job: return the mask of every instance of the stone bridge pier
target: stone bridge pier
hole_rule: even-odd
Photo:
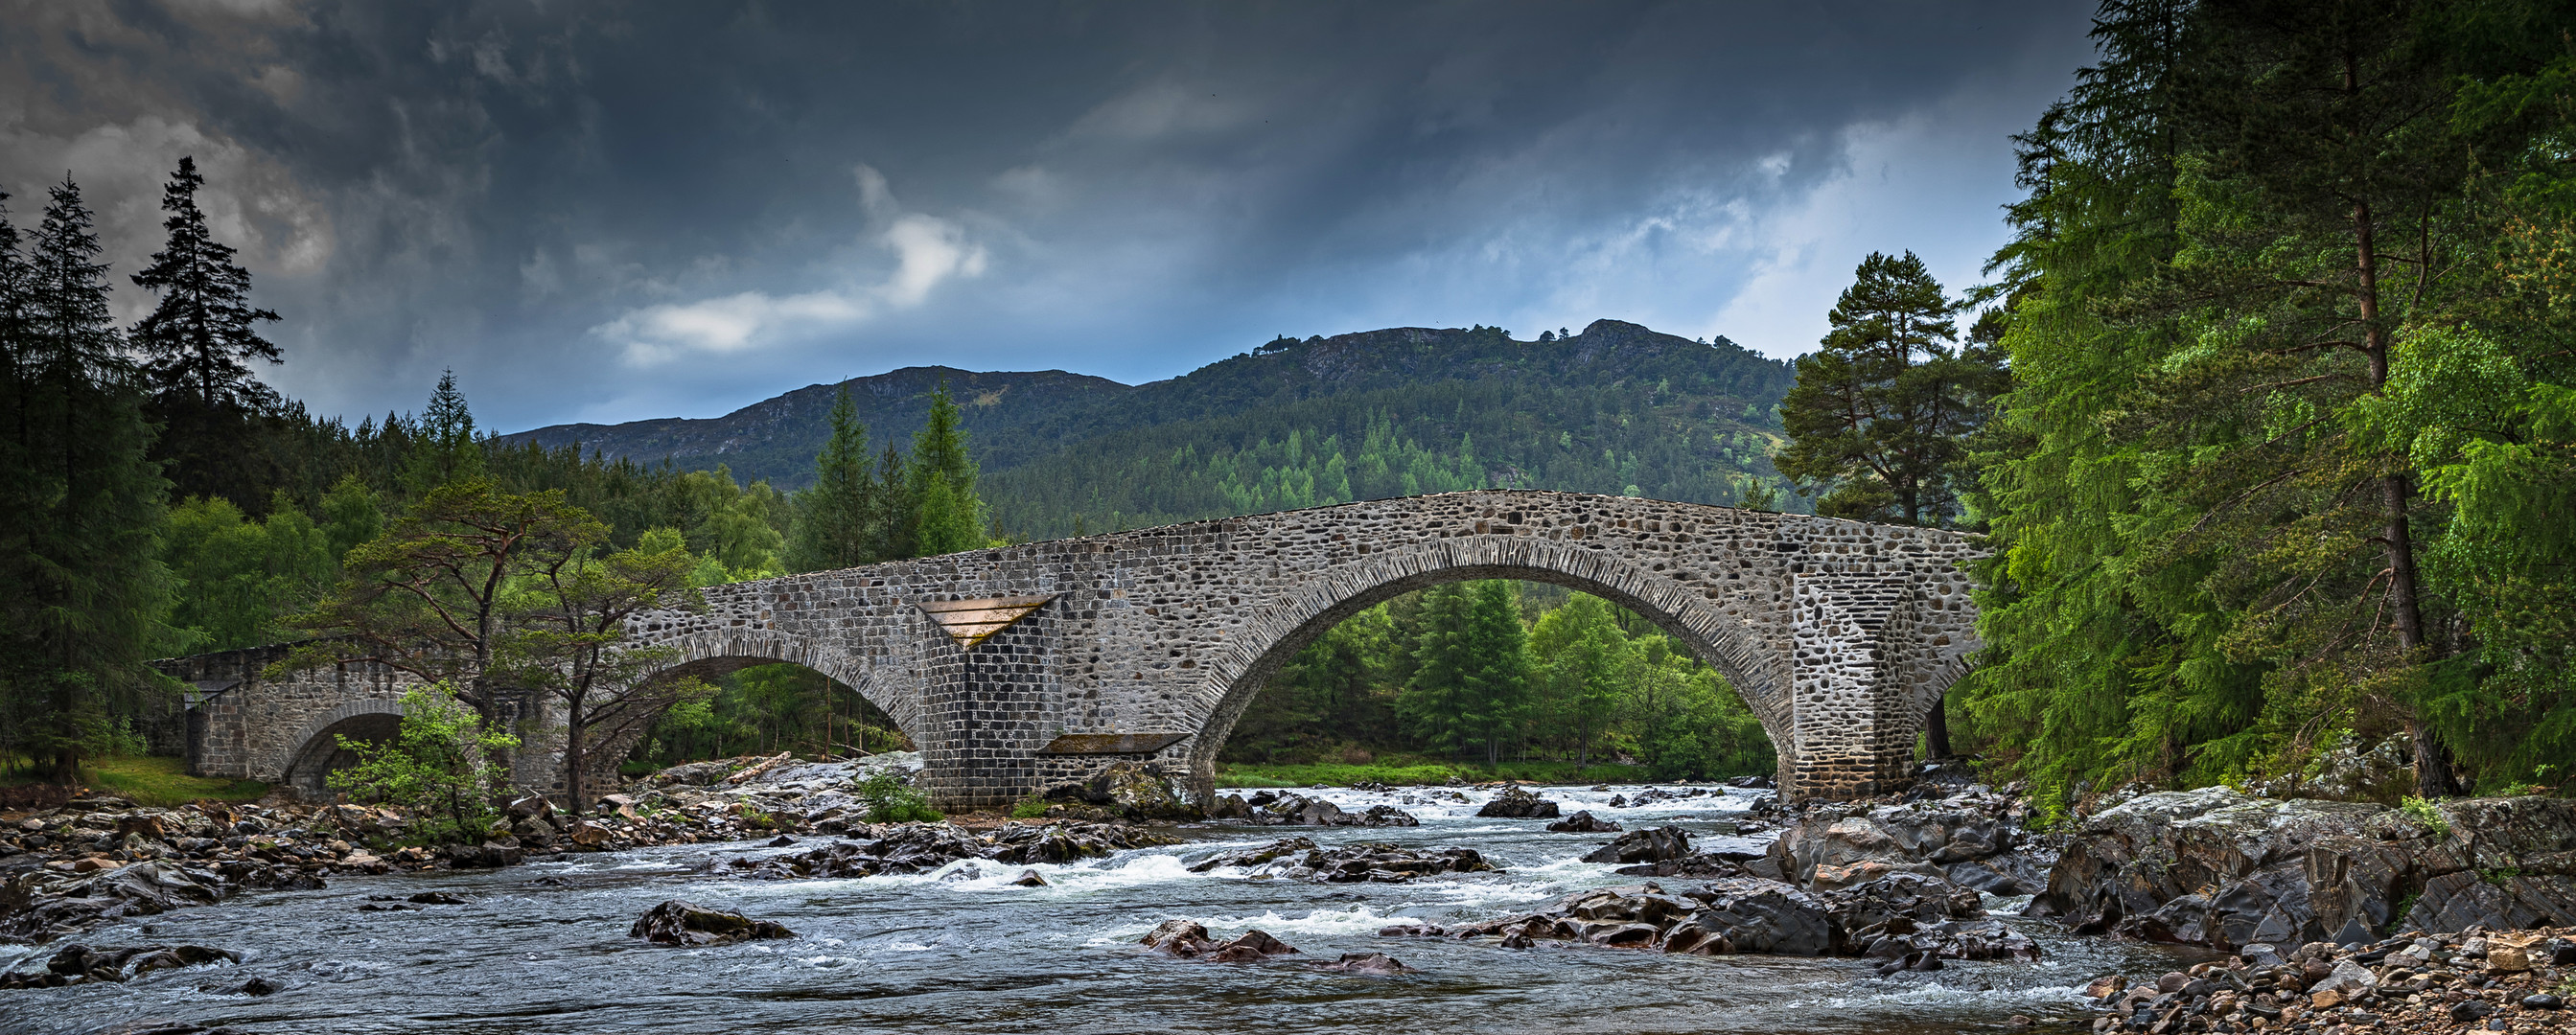
[[[750,665],[792,661],[850,686],[885,712],[923,749],[928,792],[945,809],[1003,806],[1131,760],[1183,775],[1202,799],[1212,792],[1217,755],[1243,709],[1286,660],[1340,621],[1393,596],[1451,580],[1509,578],[1560,584],[1606,598],[1649,619],[1722,673],[1760,719],[1778,751],[1784,795],[1835,798],[1887,792],[1903,785],[1922,721],[1977,647],[1965,563],[1984,554],[1978,537],[1944,531],[1620,497],[1500,489],[1372,501],[1054,541],[712,587],[705,608],[640,615],[628,629],[634,641],[670,648],[669,674],[715,675]],[[192,770],[296,781],[330,766],[327,731],[384,720],[398,688],[387,674],[342,670],[269,689],[250,680],[211,694],[191,714]],[[215,655],[164,664],[202,674],[230,663]],[[532,771],[541,764],[522,761],[524,784],[560,786]],[[225,678],[180,675],[212,689]]]

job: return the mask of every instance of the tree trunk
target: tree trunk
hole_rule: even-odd
[[[1927,743],[1927,753],[1930,759],[1938,760],[1951,757],[1953,752],[1950,744],[1946,721],[1946,694],[1936,697],[1925,720],[1925,732]]]
[[[583,727],[578,709],[571,709],[567,717],[566,768],[565,785],[571,813],[577,816],[586,812],[583,783],[584,761]]]
[[[2429,661],[2408,517],[2411,484],[2405,473],[2393,473],[2381,478],[2381,504],[2384,521],[2381,537],[2389,576],[2388,609],[2405,665],[2416,666]],[[2358,269],[2357,301],[2363,326],[2370,388],[2374,394],[2382,392],[2390,373],[2389,341],[2379,322],[2374,231],[2367,203],[2354,206]],[[2455,797],[2461,792],[2448,753],[2418,715],[2409,714],[2407,721],[2417,774],[2417,793],[2424,798]]]

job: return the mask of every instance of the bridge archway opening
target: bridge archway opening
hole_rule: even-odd
[[[1646,706],[1606,718],[1594,712],[1597,729],[1526,728],[1514,734],[1512,762],[1564,752],[1568,741],[1590,740],[1592,749],[1572,748],[1589,761],[1608,757],[1613,726],[1660,712],[1668,728],[1652,731],[1668,750],[1694,718],[1705,728],[1687,730],[1720,757],[1685,759],[1672,749],[1648,767],[1662,779],[1777,773],[1788,754],[1775,746],[1793,743],[1789,687],[1773,671],[1749,633],[1707,608],[1663,605],[1621,587],[1618,570],[1607,579],[1522,564],[1481,564],[1425,570],[1347,590],[1288,628],[1223,679],[1217,705],[1191,752],[1192,782],[1201,795],[1211,793],[1217,761],[1258,761],[1258,741],[1233,747],[1239,733],[1270,733],[1299,703],[1282,699],[1314,691],[1315,667],[1347,666],[1350,641],[1406,632],[1406,608],[1419,611],[1429,590],[1466,583],[1501,580],[1511,586],[1527,633],[1535,633],[1546,614],[1567,609],[1607,611],[1607,615],[1559,614],[1559,625],[1609,618],[1622,645],[1653,656],[1661,671],[1629,672],[1654,685],[1625,688],[1662,699],[1620,704]],[[1571,709],[1567,687],[1534,656],[1529,699],[1542,710]],[[1338,696],[1352,689],[1348,682],[1323,692]],[[1357,754],[1313,761],[1357,761]],[[1552,715],[1523,725],[1560,721]],[[1363,627],[1356,637],[1343,630]]]
[[[787,751],[803,756],[842,756],[917,749],[914,731],[899,717],[878,706],[860,689],[797,661],[751,654],[725,654],[691,659],[655,674],[657,682],[695,678],[707,684],[711,693],[664,706],[606,745],[606,755],[634,767],[658,768],[690,761]]]
[[[360,757],[342,744],[342,737],[359,744],[381,745],[391,743],[398,737],[403,714],[398,701],[361,702],[356,708],[335,709],[311,725],[304,733],[280,780],[297,794],[311,800],[328,800],[336,793],[328,786],[329,773],[358,765]]]

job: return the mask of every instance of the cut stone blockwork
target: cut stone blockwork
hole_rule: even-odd
[[[1373,501],[1164,527],[709,587],[706,611],[646,614],[629,628],[638,642],[671,648],[674,672],[710,676],[753,664],[794,661],[848,685],[889,714],[924,751],[927,789],[942,807],[1000,806],[1130,759],[1187,774],[1197,795],[1211,793],[1217,751],[1253,696],[1289,657],[1346,617],[1401,593],[1456,579],[1512,578],[1561,584],[1606,598],[1651,620],[1720,671],[1747,701],[1779,749],[1781,786],[1794,797],[1842,797],[1901,787],[1922,719],[1977,647],[1965,562],[1984,555],[1979,537],[1944,531],[1621,497],[1495,490]],[[210,715],[208,743],[243,743]],[[319,713],[273,720],[303,730]]]

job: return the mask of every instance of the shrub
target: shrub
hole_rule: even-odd
[[[2430,800],[2417,796],[2408,796],[2403,801],[2401,809],[2404,814],[2429,830],[2438,838],[2448,838],[2452,832],[2448,820]]]
[[[855,794],[868,808],[867,821],[874,823],[901,822],[938,822],[945,818],[943,814],[931,808],[925,796],[905,779],[889,769],[877,772],[857,784]]]
[[[389,743],[374,743],[338,736],[339,746],[359,756],[359,765],[329,774],[330,787],[364,798],[404,806],[412,812],[414,835],[435,841],[477,839],[501,817],[493,802],[507,792],[508,771],[499,759],[520,742],[514,735],[483,729],[481,719],[442,683],[412,690],[402,697],[404,712],[396,739]]]
[[[1014,805],[1010,813],[1011,817],[1017,819],[1029,819],[1040,818],[1044,816],[1049,803],[1042,798],[1034,795]]]

